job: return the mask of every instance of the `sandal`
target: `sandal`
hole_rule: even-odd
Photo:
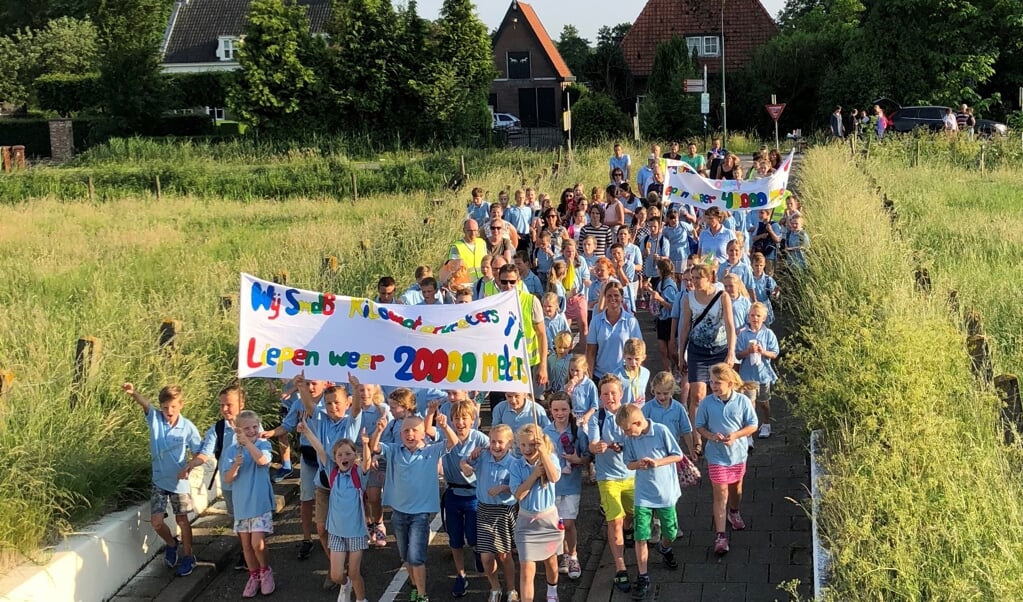
[[[617,571],[613,580],[613,586],[622,592],[630,592],[631,586],[627,571]]]

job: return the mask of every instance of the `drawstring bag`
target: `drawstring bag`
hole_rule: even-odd
[[[687,456],[683,455],[682,460],[676,464],[680,487],[685,488],[697,485],[702,477],[700,470]]]

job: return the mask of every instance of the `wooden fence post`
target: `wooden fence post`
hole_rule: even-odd
[[[954,314],[959,314],[960,308],[960,304],[957,290],[949,290],[948,297],[947,301],[950,313]]]
[[[995,377],[994,382],[995,387],[998,392],[1002,402],[1002,416],[1005,432],[1005,441],[1007,445],[1016,441],[1023,429],[1023,410],[1018,379],[1016,375],[1008,374],[1003,374]]]
[[[273,282],[280,285],[287,286],[288,282],[288,271],[280,271],[275,274],[273,278]]]
[[[967,311],[964,317],[964,321],[968,336],[984,335],[984,331],[981,316],[976,310],[971,309]]]
[[[238,301],[238,295],[235,293],[228,293],[220,296],[220,309],[225,312],[230,312],[237,303]]]
[[[967,349],[971,359],[971,367],[975,377],[986,382],[991,382],[992,378],[992,364],[987,337],[983,335],[973,335],[968,337],[967,342]]]
[[[86,336],[78,339],[76,343],[75,356],[75,364],[71,392],[71,404],[73,408],[80,399],[82,390],[94,371],[98,362],[98,358],[102,347],[101,339]]]
[[[353,202],[358,202],[359,198],[358,192],[357,175],[353,170],[351,176],[352,187],[353,197]]]
[[[464,155],[460,155],[460,177],[463,183],[467,177],[467,173],[465,163],[465,159]]]
[[[914,274],[917,291],[928,294],[931,292],[931,279],[928,270],[920,266],[916,267],[915,274]]]
[[[89,202],[93,202],[95,198],[95,189],[93,177],[90,175],[88,178],[87,186]]]
[[[2,396],[10,390],[13,384],[14,378],[14,373],[10,371],[6,370],[0,370],[0,396]]]
[[[161,184],[159,175],[155,175],[155,184],[156,200],[160,202],[162,195]]]
[[[182,322],[169,318],[162,321],[160,326],[158,339],[159,347],[172,349],[176,347],[176,340],[182,329]]]

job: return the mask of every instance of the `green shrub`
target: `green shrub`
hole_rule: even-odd
[[[609,96],[599,93],[590,93],[585,95],[572,107],[572,131],[574,140],[581,142],[591,142],[624,136],[631,132],[632,127],[629,116],[620,111],[613,100]]]
[[[35,80],[35,88],[39,104],[41,109],[56,112],[63,117],[69,117],[72,113],[76,113],[98,106],[99,88],[99,73],[74,74],[60,73],[41,76]]]

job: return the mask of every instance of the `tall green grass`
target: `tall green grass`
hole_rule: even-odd
[[[914,262],[911,241],[892,233],[881,203],[863,170],[848,161],[848,151],[836,146],[810,151],[800,168],[798,181],[813,242],[810,271],[792,288],[794,317],[801,327],[799,343],[786,360],[793,380],[786,384],[811,427],[826,430],[826,469],[829,475],[819,519],[832,557],[829,600],[1016,600],[1023,585],[1023,515],[1018,452],[1002,447],[998,401],[991,391],[981,388],[970,374],[963,333],[939,294],[928,298],[916,292],[913,281]],[[943,197],[942,180],[934,181],[932,198]]]

